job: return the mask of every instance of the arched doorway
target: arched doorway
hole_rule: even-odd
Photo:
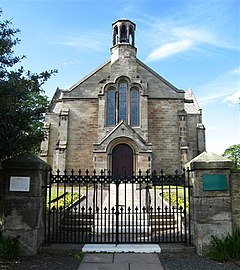
[[[133,173],[133,151],[131,147],[126,144],[117,144],[119,145],[115,146],[112,152],[112,171],[113,175],[117,175],[115,174],[121,175],[125,175],[125,174],[129,175]]]

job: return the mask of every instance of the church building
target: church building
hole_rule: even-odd
[[[173,173],[176,169],[180,169],[184,164],[205,150],[205,129],[202,123],[202,114],[197,102],[191,90],[183,91],[174,86],[137,58],[137,52],[135,36],[136,26],[131,20],[121,19],[112,24],[112,39],[111,56],[109,60],[68,89],[64,90],[57,89],[51,102],[49,110],[46,114],[44,128],[45,138],[41,146],[41,158],[51,165],[55,172],[58,168],[62,173],[65,169],[69,172],[88,169],[91,173],[94,169],[98,172],[103,170],[121,174],[137,172],[140,168],[143,172],[163,169],[167,173]]]

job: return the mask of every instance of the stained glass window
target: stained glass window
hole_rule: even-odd
[[[123,81],[119,83],[119,93],[118,104],[119,108],[118,109],[118,119],[119,121],[123,120],[123,121],[127,122],[127,82]]]
[[[115,90],[116,89],[112,88],[108,90],[107,99],[107,126],[114,126],[115,124],[115,119],[116,103]]]
[[[139,110],[140,112],[139,103],[139,92],[138,88],[134,87],[129,92],[129,87],[127,81],[123,80],[118,83],[117,90],[112,86],[107,90],[106,118],[107,116],[106,123],[107,126],[113,126],[122,120],[132,126],[139,126]]]
[[[131,126],[138,126],[139,124],[139,93],[137,89],[133,88],[132,90],[131,88]]]

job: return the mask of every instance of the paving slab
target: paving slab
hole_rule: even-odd
[[[98,263],[81,263],[78,269],[79,270],[129,270],[129,264],[127,263],[123,263],[119,264],[115,263],[104,263],[106,264]],[[149,269],[147,268],[143,269],[145,270]],[[155,270],[154,268],[153,270]]]
[[[132,263],[130,265],[130,270],[164,270],[163,266],[160,264],[151,264],[147,263],[149,264]],[[114,270],[116,269],[114,268],[113,268]]]
[[[86,253],[78,269],[79,270],[163,270],[163,268],[159,258],[158,254],[154,253],[151,254],[147,253],[142,254],[138,253]]]
[[[102,253],[98,253],[92,254],[86,253],[88,254],[85,254],[82,260],[82,263],[113,263],[113,256],[115,255],[108,253],[109,254]]]
[[[117,263],[127,262],[127,263],[152,264],[160,264],[159,256],[156,254],[143,254],[125,253],[116,253],[114,256],[114,262]]]

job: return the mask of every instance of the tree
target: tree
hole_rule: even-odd
[[[4,21],[0,20],[0,161],[7,158],[26,151],[35,152],[40,149],[40,144],[43,139],[43,133],[42,129],[44,117],[44,114],[49,103],[48,99],[42,87],[45,82],[51,77],[51,75],[57,72],[56,70],[45,71],[39,74],[34,73],[27,71],[22,67],[13,69],[15,65],[20,63],[25,56],[15,56],[13,49],[20,41],[16,36],[21,30],[11,28],[12,21],[6,20]],[[2,10],[0,10],[0,19],[2,15]]]
[[[236,144],[238,145],[233,145],[227,148],[224,152],[223,156],[233,161],[233,169],[237,169],[240,170],[240,144]]]

